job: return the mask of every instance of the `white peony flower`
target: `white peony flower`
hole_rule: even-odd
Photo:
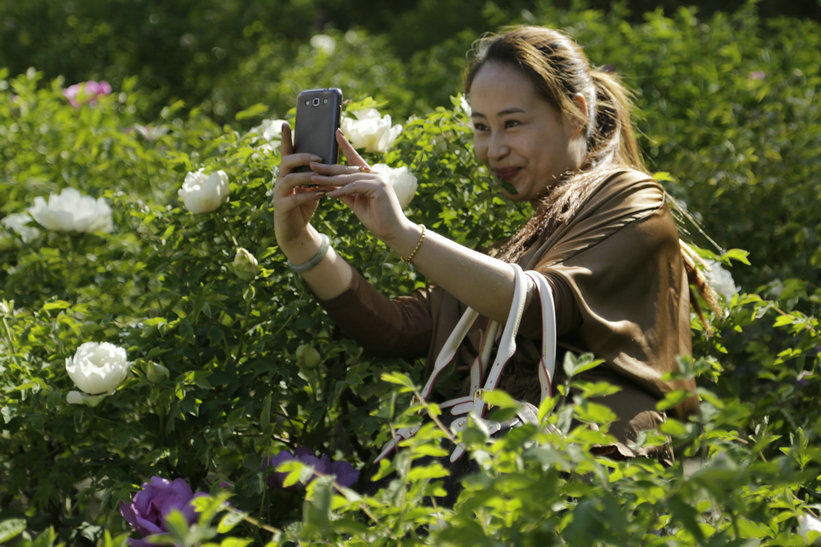
[[[111,343],[85,342],[77,349],[73,357],[67,358],[65,364],[69,376],[77,387],[85,393],[94,395],[113,391],[125,378],[129,367],[124,349]]]
[[[809,515],[802,515],[798,517],[799,531],[800,534],[804,539],[809,541],[808,533],[815,532],[821,533],[821,521]]]
[[[15,213],[7,216],[2,219],[2,224],[8,229],[17,233],[24,243],[28,243],[37,237],[40,232],[37,228],[27,225],[32,219],[29,213]]]
[[[336,45],[336,40],[332,37],[326,34],[317,34],[310,38],[310,45],[317,50],[329,55],[335,51]]]
[[[376,109],[371,108],[352,112],[353,118],[346,116],[341,120],[341,128],[343,132],[355,148],[364,148],[367,153],[384,153],[391,147],[398,136],[402,131],[402,125],[391,125],[391,119],[389,115],[382,117]]]
[[[459,98],[459,106],[468,119],[472,114],[472,109],[465,95],[460,93]]]
[[[726,302],[730,302],[732,298],[738,291],[730,272],[723,268],[719,262],[711,260],[704,260],[707,266],[706,273],[706,278],[708,283],[717,294],[724,298]]]
[[[406,208],[413,198],[418,186],[416,177],[412,174],[407,166],[403,166],[395,169],[381,163],[371,166],[372,172],[384,175],[387,180],[393,187],[402,208]]]
[[[187,173],[182,188],[178,189],[178,194],[189,211],[195,214],[210,212],[216,210],[228,199],[229,191],[228,175],[222,170],[206,175],[203,167],[197,171]]]
[[[237,277],[244,280],[249,280],[255,278],[260,269],[256,257],[244,248],[241,247],[237,249],[231,268]]]
[[[257,146],[257,151],[264,153],[277,153],[281,143],[282,125],[287,121],[280,119],[264,119],[261,124],[249,130],[249,134],[257,136],[253,140],[253,144]]]
[[[250,132],[259,135],[264,141],[281,140],[282,125],[288,121],[280,119],[266,119],[261,122],[261,124],[251,129]]]
[[[94,198],[83,195],[77,190],[73,188],[66,188],[59,194],[50,193],[47,203],[42,197],[36,197],[33,206],[29,208],[29,213],[38,223],[49,230],[62,231],[73,231],[85,233],[91,233],[96,231],[111,232],[113,227],[110,207],[103,198]]]

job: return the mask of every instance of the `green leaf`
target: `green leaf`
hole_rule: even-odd
[[[51,526],[38,535],[36,539],[31,543],[31,547],[52,547],[57,538],[56,532],[54,530]]]
[[[26,524],[25,519],[14,518],[12,519],[8,519],[0,522],[0,543],[8,541],[21,533],[25,530]]]
[[[170,535],[174,537],[177,540],[183,540],[188,536],[189,525],[185,515],[177,509],[173,509],[165,515],[164,521],[165,519],[166,528]]]
[[[42,308],[44,311],[57,310],[67,309],[71,307],[70,303],[63,300],[56,300],[54,301],[45,303]]]
[[[222,534],[230,531],[238,524],[244,520],[246,513],[238,511],[230,510],[221,518],[216,530]]]
[[[512,408],[514,409],[518,407],[519,403],[508,394],[505,391],[497,389],[498,390],[484,391],[482,393],[482,399],[489,405],[501,408]]]
[[[439,462],[435,462],[431,464],[422,466],[414,466],[407,475],[407,481],[429,480],[447,477],[451,472],[447,469]]]
[[[776,319],[773,324],[774,327],[782,327],[793,324],[797,319],[796,317],[790,314],[780,314]]]
[[[259,116],[268,112],[269,110],[269,106],[262,103],[257,103],[241,111],[236,114],[236,118],[238,121]]]
[[[656,406],[658,410],[664,411],[677,406],[685,400],[693,395],[692,392],[685,390],[677,390],[665,394],[664,398],[658,402]]]
[[[415,386],[412,380],[406,375],[402,373],[398,372],[386,372],[381,375],[381,380],[386,382],[400,385],[410,390],[415,390]]]
[[[333,494],[333,478],[330,476],[323,476],[314,481],[309,488],[309,496],[306,497],[303,507],[303,511],[304,527],[303,532],[307,535],[325,535],[330,528],[331,518],[331,505]]]
[[[729,259],[737,261],[742,263],[746,265],[752,265],[749,261],[748,257],[750,253],[745,250],[734,248],[728,250],[725,254]]]
[[[573,353],[568,351],[565,355],[563,366],[568,379],[572,377],[594,368],[603,363],[603,360],[597,359],[591,354],[583,354],[577,357]]]
[[[222,540],[219,547],[245,547],[253,543],[253,539],[238,538],[230,537]]]
[[[267,434],[269,429],[270,424],[271,402],[272,398],[272,394],[268,393],[263,401],[263,405],[260,417],[260,428],[263,432]]]
[[[617,419],[616,414],[608,407],[604,405],[595,403],[588,401],[584,401],[580,404],[575,405],[573,413],[577,420],[583,422],[601,424],[611,423]]]

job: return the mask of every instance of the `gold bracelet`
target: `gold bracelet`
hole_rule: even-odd
[[[421,228],[421,232],[420,237],[415,247],[411,253],[406,257],[400,257],[402,261],[406,264],[410,264],[413,259],[420,248],[425,237],[426,233],[425,234],[426,229],[423,224],[418,224]]]

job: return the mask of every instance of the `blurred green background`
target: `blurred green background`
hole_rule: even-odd
[[[817,101],[821,4],[818,0],[695,2],[636,0],[626,2],[518,0],[505,1],[427,0],[368,1],[294,0],[287,2],[252,0],[76,0],[72,1],[33,0],[0,2],[0,64],[12,77],[33,67],[47,79],[62,77],[65,85],[86,80],[107,80],[119,91],[131,80],[138,91],[137,115],[148,121],[156,119],[163,107],[181,100],[182,109],[196,108],[216,122],[248,129],[258,118],[235,119],[235,113],[262,102],[269,117],[285,117],[300,88],[340,86],[350,100],[374,96],[397,121],[450,103],[449,97],[459,92],[466,50],[481,33],[518,23],[543,24],[565,29],[583,45],[593,63],[613,67],[635,91],[641,142],[652,170],[672,173],[669,191],[683,200],[721,247],[748,249],[755,268],[733,273],[749,291],[771,283],[779,290],[783,279],[801,278],[811,290],[818,286],[821,261],[818,217],[814,203],[819,197],[817,166],[821,142]],[[334,48],[321,47],[310,39],[320,33],[330,37]]]

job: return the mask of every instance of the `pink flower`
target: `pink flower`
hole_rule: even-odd
[[[765,79],[766,75],[767,74],[763,71],[759,70],[760,71],[756,71],[749,73],[748,78],[752,80],[761,80]]]
[[[97,97],[110,94],[112,91],[112,87],[108,82],[104,81],[96,82],[98,81],[90,81],[77,83],[70,86],[63,91],[64,96],[74,108],[78,108],[84,104],[95,105],[97,101]]]

